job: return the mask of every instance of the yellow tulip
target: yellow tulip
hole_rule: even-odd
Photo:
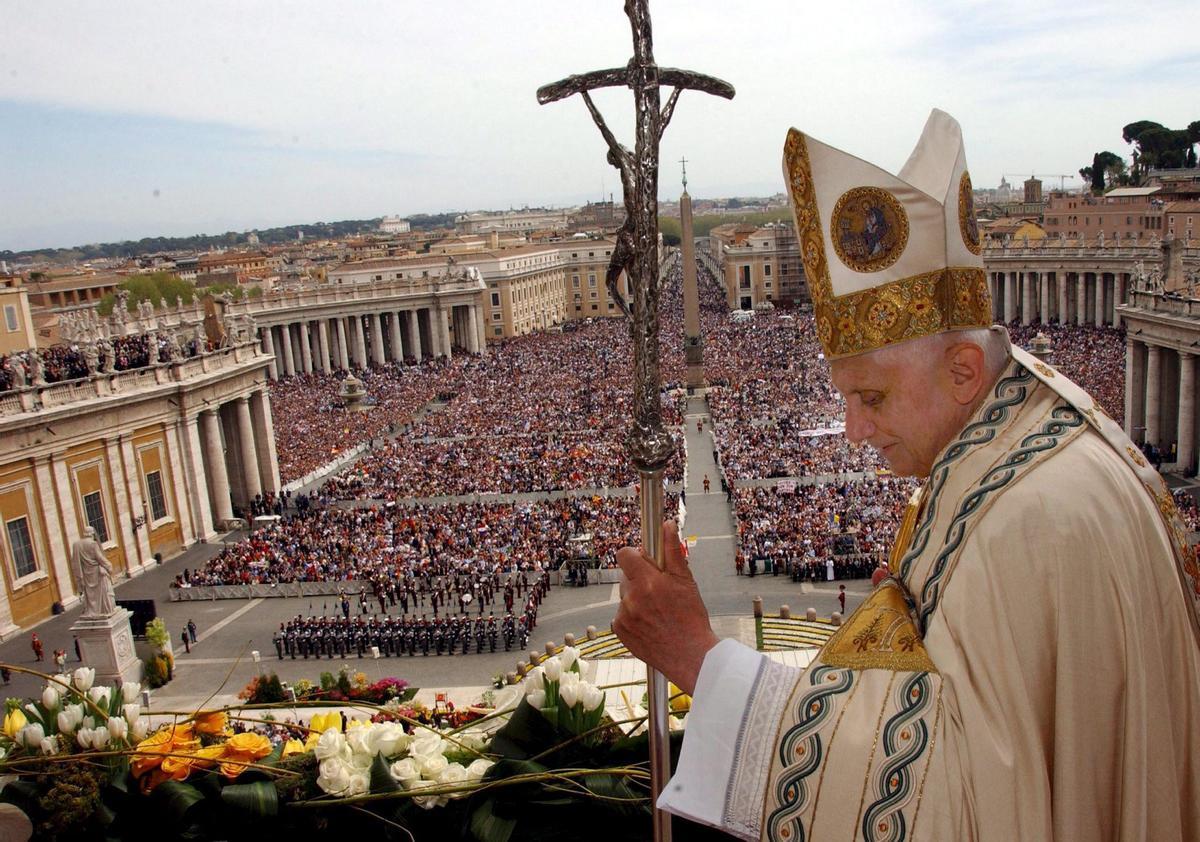
[[[284,745],[281,755],[281,757],[286,757],[290,755],[303,753],[307,750],[305,744],[298,739],[289,739]]]
[[[675,685],[672,682],[669,686],[669,705],[671,710],[678,713],[689,712],[691,703],[691,697],[683,692]]]
[[[17,708],[5,716],[3,726],[4,734],[10,739],[15,739],[18,732],[28,724],[27,718],[19,708]]]
[[[341,716],[339,712],[335,711],[323,714],[314,714],[310,720],[309,727],[318,734],[322,733],[331,728],[337,728],[340,732],[342,724]]]

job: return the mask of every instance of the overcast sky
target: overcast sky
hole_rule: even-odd
[[[620,0],[559,0],[555,2],[249,2],[0,0],[0,250],[60,246],[147,236],[222,232],[322,220],[578,203],[620,190],[599,136],[579,98],[539,107],[534,90],[571,73],[623,65],[631,54],[630,32]],[[662,145],[661,196],[679,193],[678,159],[686,154],[693,197],[766,194],[782,190],[779,155],[789,125],[894,171],[905,161],[931,107],[941,107],[961,120],[975,186],[996,186],[1003,173],[1076,173],[1100,149],[1127,155],[1120,127],[1141,118],[1180,128],[1199,118],[1200,2],[1167,0],[1144,9],[1128,2],[1070,3],[1052,0],[821,3],[654,0],[655,50],[659,65],[689,68],[723,78],[738,89],[733,102],[685,92]],[[631,144],[632,103],[628,90],[597,97],[619,137]]]

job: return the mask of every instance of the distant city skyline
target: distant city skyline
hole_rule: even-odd
[[[136,0],[116,6],[8,0],[0,14],[6,36],[0,52],[0,159],[5,189],[0,206],[0,251],[66,247],[98,242],[267,228],[304,222],[512,207],[572,205],[620,194],[616,172],[605,163],[603,144],[578,100],[538,107],[535,88],[570,73],[625,64],[632,50],[620,2],[529,2],[505,7],[469,0],[444,7],[363,1],[333,13],[327,4],[205,2],[165,5]],[[1189,40],[1162,34],[1200,30],[1200,5],[1174,0],[1158,4],[1153,15],[1130,16],[1128,5],[1102,1],[1070,10],[1024,0],[1008,3],[1000,20],[981,0],[859,3],[852,11],[770,1],[738,13],[726,4],[654,0],[657,61],[723,77],[739,90],[732,103],[685,92],[663,141],[660,196],[679,194],[678,158],[687,155],[690,189],[698,196],[772,195],[783,188],[779,164],[783,139],[790,125],[895,172],[906,159],[931,107],[942,107],[962,121],[974,185],[993,188],[1008,173],[1074,173],[1102,149],[1128,157],[1121,126],[1145,118],[1179,129],[1198,118],[1192,82],[1200,69],[1200,53]],[[605,91],[596,98],[621,140],[632,144],[629,91]]]

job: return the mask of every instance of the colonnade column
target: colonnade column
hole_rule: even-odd
[[[419,311],[414,309],[406,311],[409,342],[409,347],[411,354],[417,363],[421,362],[423,357],[421,343],[420,328],[418,318]]]
[[[987,272],[989,301],[992,303],[992,310],[991,317],[992,321],[998,321],[998,316],[997,311],[999,300],[998,286],[995,272]]]
[[[355,360],[360,369],[364,370],[368,368],[368,361],[364,331],[361,315],[357,314],[351,317],[352,323],[352,329],[351,333],[354,340]]]
[[[252,393],[250,400],[250,407],[258,460],[258,468],[263,491],[267,493],[278,493],[281,487],[276,446],[272,424],[269,394],[266,389],[259,389]]]
[[[1033,287],[1031,273],[1027,272],[1023,272],[1019,274],[1019,281],[1021,288],[1021,308],[1020,319],[1022,325],[1029,325],[1033,320],[1034,303]]]
[[[1058,306],[1057,311],[1057,317],[1059,325],[1064,325],[1069,322],[1067,276],[1065,272],[1055,272],[1055,282]]]
[[[292,351],[292,346],[289,325],[285,324],[280,326],[281,336],[280,346],[283,353],[283,373],[287,376],[292,376],[296,373]]]
[[[476,305],[472,307],[473,320],[477,344],[477,353],[483,355],[487,355],[487,345],[486,326],[482,306]]]
[[[301,358],[304,374],[310,374],[313,372],[313,365],[311,345],[311,333],[307,321],[301,321],[296,324],[301,353]]]
[[[1016,272],[1008,272],[1005,276],[1004,320],[1007,324],[1013,322],[1016,318],[1017,313]]]
[[[348,371],[349,367],[345,319],[341,317],[337,317],[334,322],[336,332],[337,354],[337,365],[341,370]]]
[[[269,363],[269,375],[272,380],[278,380],[279,375],[277,361],[275,358],[274,345],[271,326],[262,326],[260,330],[263,344],[264,353],[272,357]]]
[[[443,356],[448,360],[453,358],[452,344],[450,334],[447,313],[441,306],[438,306],[432,311],[437,320],[437,327],[440,338],[440,343],[442,347]]]
[[[262,493],[263,488],[259,474],[259,459],[256,450],[253,423],[248,398],[243,396],[236,399],[237,424],[243,481],[247,507],[254,498]]]
[[[1094,285],[1095,293],[1094,309],[1096,326],[1100,326],[1104,325],[1106,321],[1104,279],[1104,273],[1094,273],[1095,281]]]
[[[1177,454],[1176,465],[1185,470],[1190,470],[1195,456],[1195,364],[1196,358],[1194,354],[1180,352],[1180,374],[1177,443]]]
[[[1050,308],[1049,282],[1047,272],[1038,273],[1039,297],[1039,305],[1040,321],[1044,325],[1049,323],[1051,307]]]
[[[200,413],[207,470],[207,483],[211,497],[212,510],[215,524],[219,529],[233,517],[229,482],[221,436],[219,414],[216,408],[204,410]]]
[[[1150,444],[1157,445],[1160,440],[1159,430],[1160,424],[1160,392],[1161,348],[1156,345],[1147,345],[1147,356],[1145,402],[1145,424],[1146,428],[1145,441]]]
[[[1086,324],[1086,276],[1082,273],[1076,273],[1076,324],[1081,325]]]
[[[401,336],[400,321],[400,316],[398,312],[393,311],[386,314],[388,319],[389,327],[389,335],[393,362],[402,364],[404,360],[404,356]]]
[[[378,366],[384,365],[385,359],[381,318],[378,312],[369,313],[369,322],[371,334],[371,357],[373,362]]]
[[[179,433],[183,455],[183,471],[188,500],[191,510],[195,540],[206,540],[214,534],[212,519],[212,511],[206,490],[205,473],[203,463],[203,444],[198,424],[199,415],[192,415],[178,421]]]
[[[318,368],[321,373],[329,373],[331,369],[331,359],[328,323],[326,319],[322,318],[317,321]]]

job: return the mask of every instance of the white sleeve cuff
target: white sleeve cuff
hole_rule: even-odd
[[[749,704],[756,679],[765,656],[733,640],[725,639],[705,655],[694,693],[677,770],[660,795],[657,804],[659,808],[688,819],[720,828],[729,786],[733,772],[738,738],[738,727]]]

